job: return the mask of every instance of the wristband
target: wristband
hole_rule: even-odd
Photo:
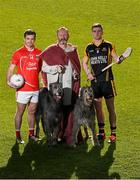
[[[119,57],[118,64],[119,64],[126,58],[122,55]]]

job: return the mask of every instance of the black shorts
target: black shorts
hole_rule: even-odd
[[[95,99],[96,98],[100,98],[105,97],[103,98],[107,99],[111,98],[117,95],[114,81],[112,80],[108,81],[103,81],[97,82],[93,81],[92,80],[91,85],[93,89]]]

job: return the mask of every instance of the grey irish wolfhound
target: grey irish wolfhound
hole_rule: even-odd
[[[80,127],[82,125],[88,126],[91,130],[92,134],[92,139],[93,145],[98,146],[99,146],[99,143],[96,135],[95,124],[95,115],[94,102],[94,98],[93,91],[91,87],[82,87],[79,92],[79,97],[76,102],[74,109],[73,115],[74,115],[73,125],[72,136],[72,146],[75,146],[77,142],[77,134]]]

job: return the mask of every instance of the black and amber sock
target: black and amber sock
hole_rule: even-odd
[[[111,135],[117,136],[116,135],[116,126],[114,127],[110,127],[111,131]]]
[[[105,124],[103,123],[98,123],[99,130],[99,134],[101,134],[105,133],[104,128]]]

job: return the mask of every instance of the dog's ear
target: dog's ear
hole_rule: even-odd
[[[79,90],[79,95],[78,93],[79,98],[81,98],[83,94],[83,90],[82,86]]]
[[[52,84],[50,82],[49,86],[49,90],[53,89],[52,88]]]
[[[93,93],[94,94],[93,88],[91,86],[90,89]]]
[[[81,89],[83,88],[80,87],[78,96],[80,99],[81,95]]]
[[[88,88],[90,89],[88,90],[93,91],[93,88],[91,87]]]

